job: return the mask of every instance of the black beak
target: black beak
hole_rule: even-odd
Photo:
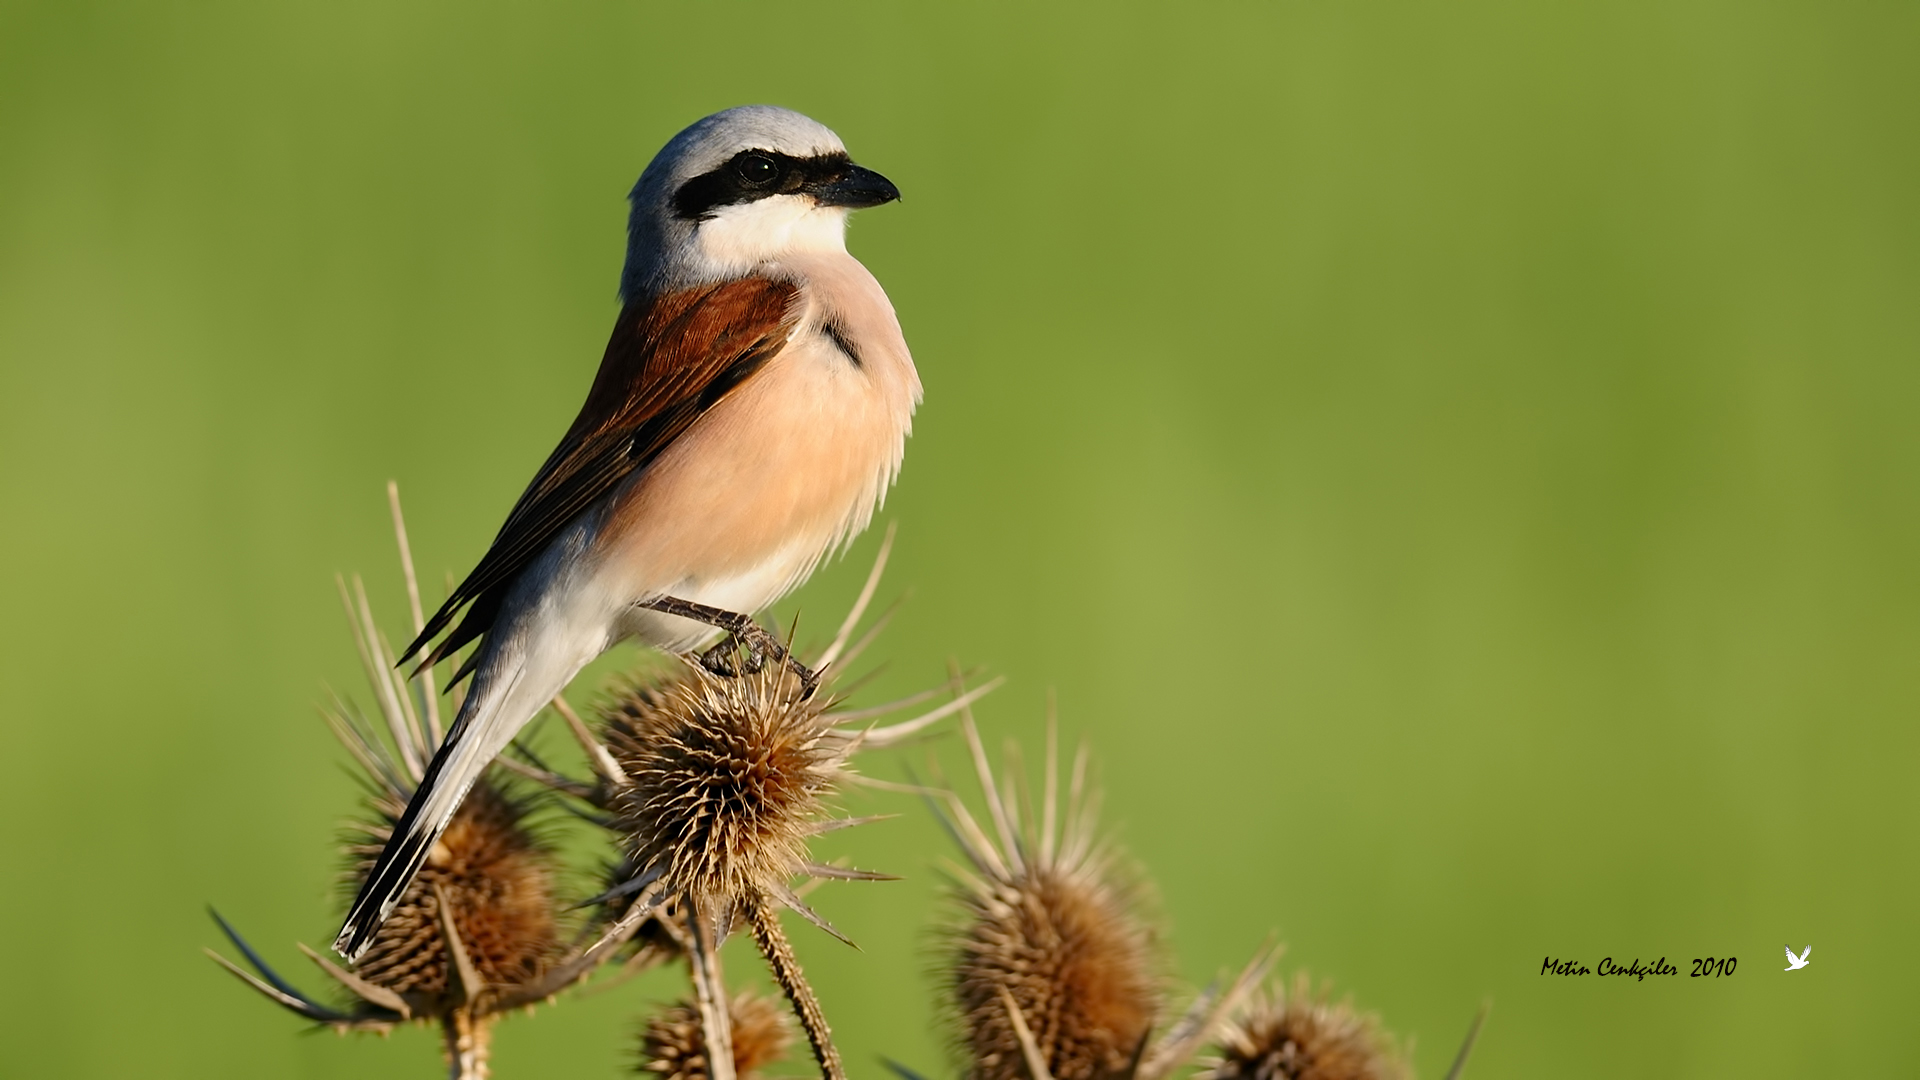
[[[806,190],[822,205],[857,209],[875,206],[897,200],[901,197],[898,188],[883,176],[871,170],[850,163],[841,175],[834,179],[809,185]]]

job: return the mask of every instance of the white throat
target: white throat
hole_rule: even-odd
[[[710,216],[696,225],[693,240],[694,254],[708,273],[723,277],[739,276],[762,264],[795,254],[845,253],[846,207],[821,206],[809,195],[779,195],[716,209]]]

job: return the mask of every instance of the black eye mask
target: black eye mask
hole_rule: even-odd
[[[744,204],[774,195],[809,194],[822,204],[857,209],[899,199],[899,190],[882,176],[852,163],[844,152],[801,158],[773,151],[751,149],[740,152],[719,167],[685,182],[674,194],[674,213],[683,220],[707,220],[721,207]]]

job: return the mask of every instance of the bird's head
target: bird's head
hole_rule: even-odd
[[[660,150],[632,190],[628,256],[620,292],[628,300],[643,292],[741,276],[760,264],[791,254],[812,251],[843,251],[846,219],[850,211],[899,199],[899,190],[882,175],[852,163],[838,135],[803,114],[772,106],[742,106],[704,117],[678,134]]]

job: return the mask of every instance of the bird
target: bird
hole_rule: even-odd
[[[359,957],[431,852],[471,786],[528,721],[592,659],[626,638],[677,653],[695,648],[726,630],[755,658],[780,646],[750,616],[788,593],[868,525],[898,473],[923,388],[892,304],[875,277],[845,249],[849,213],[895,201],[901,192],[886,176],[853,163],[839,135],[801,112],[753,104],[700,118],[669,140],[645,168],[631,192],[620,312],[581,410],[510,512],[488,550],[406,650],[401,663],[423,654],[425,670],[475,640],[479,644],[452,680],[473,679],[460,710],[343,922],[333,947],[349,960]]]
[[[1790,946],[1785,946],[1786,956],[1789,966],[1785,971],[1794,971],[1808,966],[1811,949],[1810,945],[1800,954],[1796,956]]]

